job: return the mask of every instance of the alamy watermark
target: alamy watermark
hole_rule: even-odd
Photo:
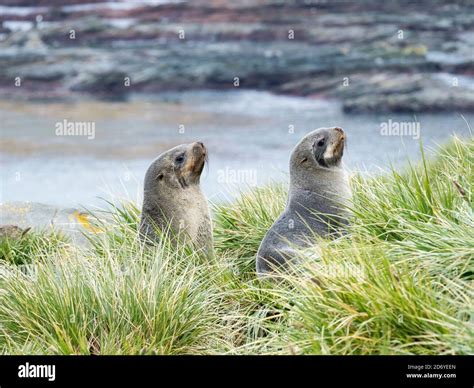
[[[217,172],[217,177],[218,183],[231,184],[241,184],[243,183],[253,187],[257,186],[257,170],[253,169],[232,169],[227,167],[224,169],[219,169]]]
[[[402,121],[394,121],[390,119],[386,122],[381,122],[380,127],[380,134],[383,136],[404,136],[411,137],[415,140],[418,140],[420,137],[420,123],[417,121],[408,122]]]
[[[55,132],[56,136],[87,136],[88,139],[91,140],[95,139],[95,122],[87,122],[69,121],[66,119],[55,123]]]
[[[49,381],[55,381],[55,365],[36,365],[26,362],[26,363],[18,367],[18,378],[41,378],[46,379]]]
[[[328,278],[339,279],[343,278],[348,279],[353,278],[360,282],[365,281],[366,277],[365,271],[361,266],[351,263],[342,264],[338,263],[329,263],[322,264],[317,262],[314,266],[320,276]]]

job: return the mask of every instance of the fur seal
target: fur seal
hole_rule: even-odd
[[[307,134],[293,149],[290,160],[290,182],[289,193],[286,208],[268,231],[261,243],[256,258],[256,268],[259,276],[270,273],[273,267],[283,265],[295,252],[294,248],[304,248],[311,245],[311,236],[318,235],[326,237],[336,232],[341,225],[347,224],[348,220],[344,204],[350,199],[350,188],[347,175],[341,166],[346,136],[342,128],[335,127],[331,128],[319,128]]]
[[[207,150],[202,142],[179,145],[159,155],[151,164],[146,173],[144,183],[144,198],[139,229],[140,235],[143,240],[150,242],[159,241],[157,230],[170,232],[170,236],[175,243],[190,243],[196,249],[203,252],[207,256],[211,256],[213,251],[212,228],[209,210],[207,201],[200,188],[200,177],[207,158]]]

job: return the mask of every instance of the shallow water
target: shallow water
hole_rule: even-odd
[[[262,185],[271,180],[285,180],[290,152],[299,139],[307,132],[322,126],[341,126],[347,131],[348,147],[344,157],[347,168],[375,173],[387,168],[390,162],[401,168],[408,158],[415,160],[420,158],[419,141],[414,131],[405,136],[385,136],[380,132],[386,122],[418,124],[424,146],[432,148],[447,141],[453,132],[461,136],[469,136],[468,124],[474,124],[474,115],[446,114],[421,114],[416,116],[395,114],[373,115],[344,115],[337,102],[323,100],[273,95],[265,92],[247,91],[223,92],[201,91],[182,93],[168,93],[158,97],[133,97],[127,102],[84,101],[69,103],[0,102],[2,185],[0,201],[34,201],[62,206],[101,205],[100,197],[117,196],[140,200],[142,182],[147,166],[161,152],[177,144],[203,140],[209,150],[210,162],[202,177],[203,190],[211,200],[222,200],[249,186]],[[65,121],[94,123],[94,139],[83,136],[57,136],[56,124]]]

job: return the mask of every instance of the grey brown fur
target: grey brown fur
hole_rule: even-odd
[[[169,232],[176,243],[190,243],[194,248],[204,252],[208,257],[213,254],[212,228],[208,205],[207,201],[200,188],[200,176],[207,158],[207,151],[204,145],[199,142],[195,143],[180,145],[165,152],[152,162],[146,173],[144,185],[144,199],[141,220],[139,229],[141,238],[148,242],[159,241],[159,231]]]
[[[344,131],[340,128],[320,128],[306,135],[295,147],[290,158],[290,180],[289,195],[286,208],[268,231],[261,243],[257,254],[256,265],[259,276],[272,272],[274,267],[284,265],[287,260],[291,259],[295,248],[311,246],[311,239],[315,234],[321,236],[330,236],[343,224],[347,223],[347,213],[344,206],[350,197],[350,188],[346,174],[341,165],[341,161],[344,149],[345,137]]]

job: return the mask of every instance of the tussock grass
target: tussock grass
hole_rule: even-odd
[[[255,278],[255,257],[260,243],[269,228],[284,209],[287,195],[286,185],[277,184],[243,192],[235,202],[230,204],[214,204],[213,207],[215,227],[214,231],[216,254],[227,257],[228,262],[234,272],[251,278]]]
[[[0,262],[8,264],[22,265],[29,264],[34,260],[38,260],[44,257],[48,257],[55,254],[62,252],[64,253],[67,248],[69,239],[60,233],[55,231],[49,232],[46,231],[40,232],[30,230],[22,236],[0,238]]]
[[[193,262],[193,258],[177,252],[173,254],[163,244],[150,252],[136,244],[122,250],[120,255],[110,254],[103,257],[75,256],[64,256],[32,267],[32,273],[10,270],[2,296],[0,310],[2,329],[0,340],[8,344],[23,347],[30,343],[35,344],[34,348],[48,353],[73,354],[112,354],[119,353],[146,354],[207,353],[219,348],[219,302],[221,297],[208,274],[208,268]]]
[[[369,246],[366,240],[357,242],[351,239],[344,239],[335,243],[321,243],[323,253],[317,266],[312,262],[294,269],[292,275],[283,275],[291,287],[291,291],[284,290],[288,304],[286,310],[288,329],[280,340],[283,349],[285,344],[304,354],[459,354],[470,353],[474,348],[474,331],[472,316],[474,289],[471,284],[453,280],[444,275],[433,277],[424,269],[413,270],[413,266],[402,261],[394,261],[385,243],[372,242]]]
[[[137,239],[139,210],[135,204],[109,204],[107,213],[95,212],[94,228],[98,233],[89,235],[91,249],[57,249],[63,245],[43,236],[54,249],[46,250],[34,243],[15,247],[26,260],[0,260],[0,353],[95,354],[463,354],[474,353],[474,140],[453,138],[449,144],[437,151],[435,158],[411,165],[401,172],[393,170],[383,176],[371,177],[357,175],[352,178],[353,196],[351,225],[348,234],[332,241],[315,238],[316,248],[301,252],[299,261],[281,273],[279,282],[256,279],[254,257],[263,236],[286,204],[286,185],[276,184],[244,192],[235,202],[213,205],[216,260],[206,261],[187,248],[177,250],[165,239],[154,249],[143,249]],[[4,246],[3,257],[11,255],[12,249]]]

